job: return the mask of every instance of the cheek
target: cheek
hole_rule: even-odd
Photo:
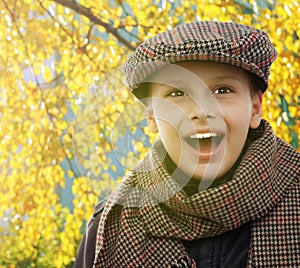
[[[231,159],[232,165],[236,161],[242,150],[246,141],[249,129],[250,121],[251,109],[247,108],[247,106],[242,106],[237,109],[228,109],[224,114],[224,118],[227,130],[227,155],[226,153],[228,159]]]
[[[186,114],[184,110],[177,105],[173,103],[165,101],[157,100],[156,100],[153,105],[153,112],[155,117],[157,121],[158,127],[159,129],[170,128],[177,129],[186,116]]]
[[[225,107],[222,107],[222,115],[225,122],[227,126],[231,129],[246,129],[247,132],[250,124],[250,123],[252,111],[251,109],[251,105],[242,105],[236,104],[234,105],[229,106]]]
[[[172,160],[177,164],[178,164],[181,154],[182,148],[182,144],[181,139],[179,133],[177,129],[175,126],[164,121],[158,120],[157,123],[159,131],[159,135],[161,140],[164,145],[164,146]]]

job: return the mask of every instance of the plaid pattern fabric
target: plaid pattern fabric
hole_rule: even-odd
[[[125,62],[121,68],[126,75],[129,86],[135,91],[132,92],[139,97],[139,92],[135,90],[147,76],[169,63],[174,63],[182,61],[193,60],[210,61],[229,64],[242,68],[253,73],[263,79],[266,89],[268,84],[269,68],[276,57],[277,53],[266,33],[248,26],[230,22],[202,21],[197,21],[188,24],[184,24],[150,38],[139,45],[131,57]]]
[[[270,125],[264,120],[258,129],[250,131],[249,137],[256,137],[248,149],[233,177],[230,181],[218,187],[197,193],[189,197],[180,188],[167,172],[163,162],[163,147],[161,142],[157,141],[143,160],[130,172],[116,192],[108,201],[104,210],[99,224],[94,267],[195,267],[195,263],[186,253],[183,244],[179,241],[196,239],[212,236],[234,229],[247,222],[252,222],[252,236],[248,262],[248,267],[300,267],[300,201],[299,197],[300,161],[300,155],[287,144],[274,136]]]

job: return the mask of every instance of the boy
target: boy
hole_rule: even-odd
[[[262,95],[268,87],[269,68],[276,57],[276,52],[265,33],[244,25],[211,21],[202,21],[183,25],[149,39],[140,45],[123,66],[129,85],[134,93],[148,107],[148,124],[151,130],[159,133],[159,137],[143,160],[129,173],[116,192],[104,203],[98,205],[78,252],[75,267],[268,267],[300,267],[300,215],[299,154],[286,143],[274,136],[270,124],[261,118]]]

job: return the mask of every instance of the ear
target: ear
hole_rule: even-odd
[[[151,108],[148,108],[147,117],[147,124],[152,133],[158,133],[158,129],[156,121],[154,116],[153,111]]]
[[[250,128],[252,129],[256,129],[260,124],[262,117],[262,94],[263,93],[259,92],[255,94],[256,95],[252,97],[252,114],[250,122]]]

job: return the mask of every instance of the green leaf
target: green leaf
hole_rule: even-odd
[[[295,131],[291,130],[290,131],[292,138],[291,144],[293,148],[298,149],[299,145],[299,138]]]

